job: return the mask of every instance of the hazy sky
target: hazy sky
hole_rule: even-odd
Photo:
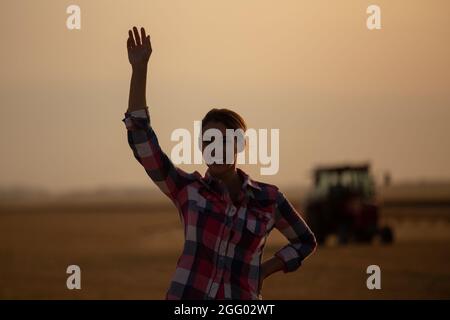
[[[259,166],[244,167],[257,179],[282,185],[308,184],[310,170],[316,165],[370,160],[377,176],[390,169],[394,180],[450,179],[450,89],[450,1],[360,1],[239,0],[53,1],[9,1],[2,5],[0,34],[3,44],[0,52],[1,84],[0,187],[27,185],[58,191],[78,188],[152,186],[139,164],[135,161],[127,144],[125,127],[121,121],[127,106],[130,73],[125,44],[128,28],[133,25],[145,26],[151,35],[153,50],[150,65],[147,97],[155,130],[164,149],[169,153],[175,142],[170,142],[170,133],[176,128],[185,127],[192,131],[193,121],[198,120],[212,107],[229,107],[242,114],[251,128],[280,128],[280,172],[274,176],[259,176]],[[366,28],[366,9],[371,3],[381,6],[382,30],[370,31]],[[66,25],[66,7],[77,3],[81,8],[81,30],[67,30]],[[204,167],[183,165],[183,169],[204,171]]]

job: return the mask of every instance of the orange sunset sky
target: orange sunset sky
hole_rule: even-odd
[[[2,48],[0,52],[1,77],[0,106],[1,187],[22,186],[42,187],[52,191],[106,187],[153,186],[127,146],[125,127],[121,121],[127,106],[130,74],[126,51],[127,30],[134,25],[146,27],[152,38],[153,53],[150,61],[147,100],[151,110],[153,126],[165,151],[169,153],[175,142],[170,141],[170,133],[177,128],[192,129],[194,120],[200,120],[211,107],[227,107],[239,112],[253,128],[280,128],[280,170],[276,176],[259,176],[259,166],[243,166],[256,179],[282,185],[308,184],[310,169],[319,164],[370,161],[377,176],[389,169],[395,181],[430,179],[450,179],[450,34],[450,1],[362,1],[236,0],[58,1],[5,1],[0,12]],[[366,26],[366,8],[372,4],[380,5],[382,30],[369,31]],[[68,30],[66,9],[72,3],[81,7],[81,30]],[[184,170],[204,172],[205,166],[183,165]]]

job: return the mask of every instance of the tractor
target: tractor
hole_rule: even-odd
[[[314,185],[305,202],[306,221],[314,233],[319,244],[323,244],[329,235],[336,234],[339,244],[345,244],[352,242],[362,242],[369,243],[378,236],[382,243],[392,243],[394,237],[392,229],[388,226],[381,227],[379,223],[379,207],[375,201],[375,184],[370,172],[370,164],[348,166],[317,167],[313,172]]]

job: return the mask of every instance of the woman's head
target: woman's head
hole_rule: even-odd
[[[229,109],[223,108],[219,109],[213,108],[206,114],[202,120],[202,136],[205,131],[209,129],[217,129],[222,133],[223,139],[223,164],[216,163],[208,164],[210,173],[214,175],[220,175],[229,170],[234,170],[236,163],[236,158],[238,151],[240,151],[238,147],[240,143],[244,143],[243,136],[240,142],[236,137],[234,140],[234,144],[233,163],[226,163],[226,144],[233,142],[227,139],[226,131],[227,129],[238,130],[244,132],[248,129],[243,118],[237,113]],[[214,141],[204,141],[201,145],[202,151],[203,152],[208,144]],[[214,156],[214,151],[211,155]]]

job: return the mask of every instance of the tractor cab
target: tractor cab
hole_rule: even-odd
[[[375,201],[375,184],[370,172],[370,164],[363,165],[349,166],[319,167],[314,170],[313,175],[314,184],[311,192],[307,198],[305,208],[307,222],[315,234],[319,244],[324,242],[329,235],[335,234],[341,244],[352,242],[371,242],[375,236],[379,235],[384,243],[392,242],[393,238],[391,228],[379,228],[379,208]]]

